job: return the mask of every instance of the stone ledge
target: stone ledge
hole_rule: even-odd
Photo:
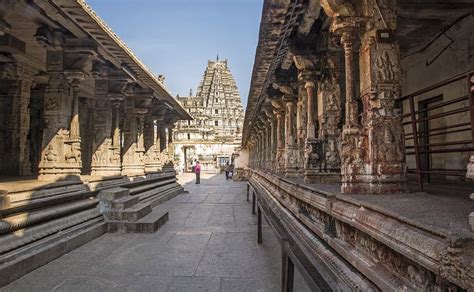
[[[435,287],[438,275],[446,280],[463,288],[471,288],[474,277],[468,266],[462,263],[467,260],[473,258],[472,249],[472,237],[451,235],[448,237],[439,232],[431,231],[398,219],[391,214],[385,213],[381,210],[375,210],[364,206],[363,202],[355,203],[355,198],[348,200],[344,197],[312,189],[269,174],[253,170],[251,181],[257,181],[266,189],[284,206],[310,230],[322,238],[329,238],[326,229],[334,229],[337,234],[336,239],[326,241],[337,250],[345,250],[349,248],[357,250],[369,249],[363,252],[357,251],[359,258],[367,257],[371,259],[374,266],[386,266],[385,269],[408,285],[420,288],[416,282],[415,278],[422,279]],[[384,252],[386,257],[393,259],[379,259],[376,251]],[[403,266],[404,271],[396,272],[396,262]],[[442,285],[450,285],[444,282],[440,278]],[[355,259],[345,258],[352,263]],[[355,251],[347,251],[348,256]],[[340,248],[335,247],[338,240]]]

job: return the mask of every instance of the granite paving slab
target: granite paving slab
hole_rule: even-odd
[[[246,202],[246,184],[242,182],[226,181],[223,175],[202,174],[201,185],[194,185],[193,173],[178,176],[180,182],[189,193],[184,193],[154,208],[169,211],[169,221],[154,234],[107,234],[78,248],[0,289],[0,291],[157,291],[280,291],[280,266],[281,250],[273,230],[264,222],[263,245],[256,244],[256,216],[251,214],[251,202]],[[297,272],[295,278],[295,291],[308,291],[301,277]]]

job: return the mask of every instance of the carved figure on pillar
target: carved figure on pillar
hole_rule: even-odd
[[[94,147],[95,151],[92,158],[92,171],[91,175],[96,176],[104,176],[121,175],[120,147],[120,131],[119,127],[120,119],[120,107],[124,97],[121,93],[121,88],[125,85],[126,81],[120,82],[103,79],[96,79],[95,94],[94,125]]]
[[[72,39],[65,41],[65,46],[63,50],[52,50],[47,52],[47,70],[50,77],[45,93],[43,144],[43,151],[42,160],[39,165],[39,180],[52,180],[61,178],[72,179],[79,179],[82,167],[79,110],[79,98],[81,83],[84,78],[91,73],[92,65],[92,60],[96,55],[96,48],[87,40]],[[47,154],[52,148],[58,154],[58,160],[53,163],[47,159]]]
[[[401,117],[400,113],[394,106],[395,99],[400,95],[400,59],[396,39],[393,35],[396,28],[397,14],[396,1],[370,1],[362,3],[358,12],[354,9],[347,15],[332,14],[333,20],[331,31],[340,36],[345,53],[346,83],[346,119],[343,131],[342,152],[342,193],[361,193],[378,194],[406,192],[406,167],[403,152],[404,147]],[[360,65],[360,91],[363,108],[361,123],[359,122],[357,105],[354,101],[355,90],[353,76],[354,71],[357,67],[356,60]],[[358,40],[354,38],[360,35],[360,52],[358,60],[355,56]]]

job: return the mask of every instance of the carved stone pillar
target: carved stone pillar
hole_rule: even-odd
[[[314,119],[314,113],[317,112],[317,105],[315,96],[316,88],[315,82],[307,79],[304,86],[307,92],[307,130],[304,151],[305,155],[304,172],[304,179],[306,183],[321,182],[325,182],[324,178],[324,174],[322,170],[322,163],[323,143],[325,142],[316,135],[316,128]]]
[[[93,141],[94,139],[92,133],[94,133],[93,128],[93,117],[95,109],[95,103],[94,99],[85,97],[81,97],[79,101],[79,115],[81,123],[80,124],[81,148],[82,174],[91,174],[91,170],[93,150]]]
[[[296,105],[296,132],[297,150],[298,148],[297,155],[297,163],[300,174],[304,174],[304,149],[306,133],[306,127],[307,123],[306,114],[306,106],[305,104],[307,100],[307,95],[303,91],[301,86],[299,86],[298,91],[298,99]]]
[[[175,126],[174,122],[173,122],[167,125],[167,156],[168,162],[172,162],[174,166],[174,153],[173,134],[173,130]]]
[[[276,118],[276,142],[275,161],[276,171],[279,173],[283,172],[285,167],[285,162],[284,155],[285,151],[284,136],[284,124],[285,126],[284,119],[285,111],[283,106],[281,102],[276,101],[272,101],[273,108],[275,108],[273,112]]]
[[[139,141],[138,137],[139,133],[139,129],[143,126],[139,124],[140,120],[138,116],[141,112],[135,108],[135,100],[132,96],[125,99],[125,113],[123,123],[123,131],[124,139],[122,163],[122,174],[131,176],[142,175],[144,174],[144,167],[143,158],[141,155],[143,152],[143,142],[141,143],[142,148],[139,148]]]
[[[50,77],[45,93],[44,115],[43,148],[38,179],[43,180],[72,179],[79,179],[82,167],[82,161],[79,110],[79,95],[82,80],[90,73],[92,66],[92,58],[96,53],[96,49],[89,39],[66,39],[64,50],[52,50],[47,52],[47,72]]]
[[[97,79],[95,86],[95,97],[93,131],[93,144],[92,167],[91,176],[106,176],[121,175],[120,147],[120,131],[119,127],[120,117],[120,105],[124,96],[117,94],[113,95],[109,95],[109,82],[106,80]]]
[[[342,192],[356,194],[385,194],[407,192],[405,175],[406,167],[403,150],[404,144],[401,117],[400,113],[394,106],[395,100],[400,94],[400,87],[401,77],[399,53],[395,35],[397,17],[396,10],[396,2],[383,1],[377,5],[379,9],[367,8],[369,14],[362,19],[355,17],[340,17],[333,23],[332,30],[340,34],[345,53],[346,77],[346,119],[343,131],[342,150],[341,156],[342,160]],[[362,21],[367,30],[362,31],[361,46],[359,58],[360,70],[360,91],[363,104],[362,124],[358,120],[358,112],[355,100],[354,80],[353,75],[355,67],[354,57],[355,47],[355,36],[359,35],[356,30]]]
[[[153,117],[150,112],[145,119],[144,133],[145,141],[145,151],[146,149],[145,158],[145,172],[150,173],[157,172],[161,170],[161,164],[159,160],[159,156],[160,152],[159,147],[159,139],[157,136],[157,132],[155,128],[155,120],[154,122]]]
[[[44,108],[43,114],[44,116],[43,140],[41,159],[39,166],[39,180],[51,180],[59,177],[68,175],[68,163],[65,158],[64,140],[68,139],[69,133],[68,131],[70,115],[71,98],[69,94],[70,90],[70,86],[63,74],[63,51],[49,51],[47,54],[47,69],[49,77],[48,83],[45,89]],[[80,169],[79,169],[71,174],[80,175]]]
[[[1,120],[0,133],[1,144],[0,149],[0,173],[7,175],[27,175],[31,174],[31,169],[29,147],[28,135],[30,127],[30,113],[29,109],[30,103],[31,88],[33,84],[34,70],[26,65],[15,62],[15,63],[0,64],[0,109],[5,120]]]
[[[330,60],[329,68],[325,68],[329,73],[321,79],[318,86],[318,112],[319,130],[318,137],[324,141],[323,148],[322,169],[326,175],[326,182],[340,182],[340,170],[341,164],[340,157],[341,135],[341,130],[339,127],[341,106],[340,105],[340,88],[338,80],[337,67],[336,62],[332,62],[329,56],[326,60]]]
[[[288,99],[284,101],[286,106],[285,125],[285,177],[292,177],[297,176],[298,169],[297,160],[297,152],[296,137],[295,110],[295,101],[292,99]]]
[[[266,118],[267,116],[268,128],[268,139],[267,164],[267,168],[270,172],[274,172],[275,170],[275,158],[276,152],[275,131],[276,125],[275,118],[273,112],[269,110],[265,110]]]

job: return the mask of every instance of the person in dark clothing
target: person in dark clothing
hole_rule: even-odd
[[[229,178],[233,179],[231,178],[233,178],[234,168],[234,164],[230,164],[229,167],[229,175],[230,173]]]
[[[196,165],[195,166],[194,171],[196,175],[196,182],[194,183],[199,184],[200,184],[200,180],[201,164],[200,166],[199,161],[196,161]]]
[[[229,178],[229,173],[230,169],[229,169],[230,167],[228,162],[227,162],[224,170],[225,172],[225,176],[227,181]]]

